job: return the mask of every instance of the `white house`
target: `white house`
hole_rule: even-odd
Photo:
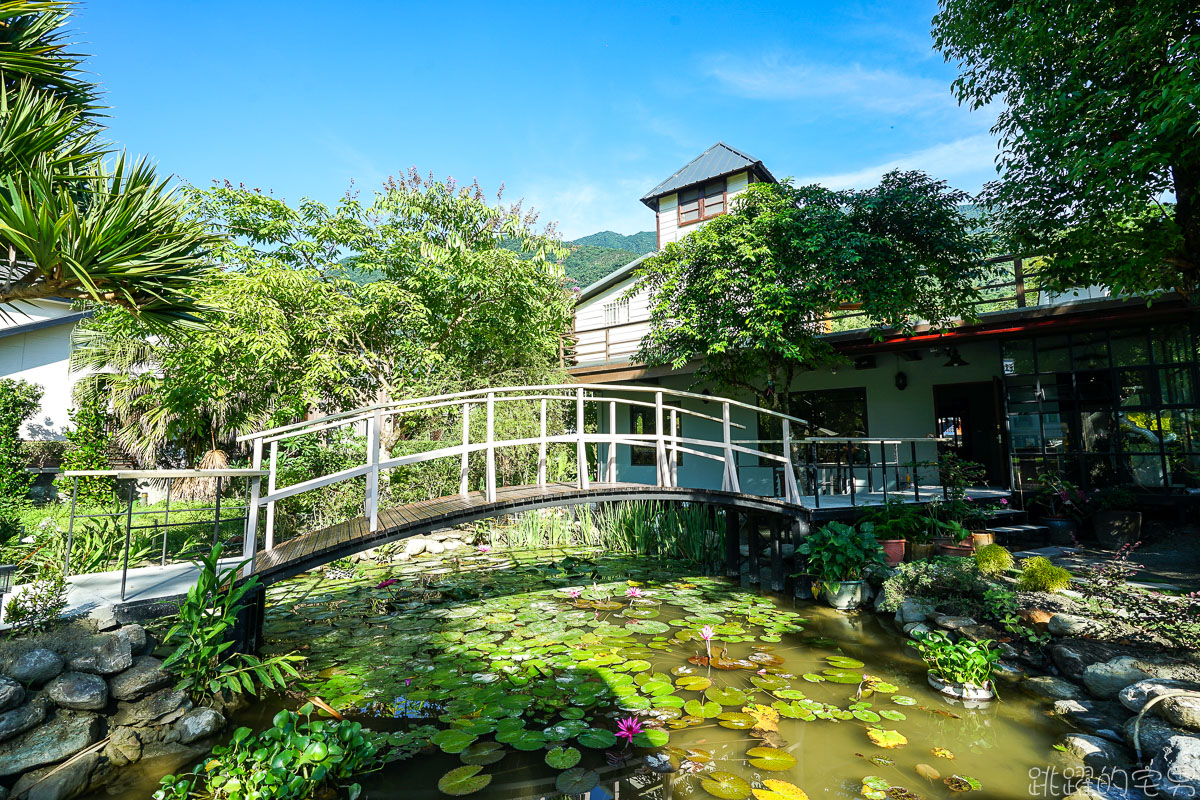
[[[31,440],[62,439],[68,427],[75,379],[70,370],[71,336],[76,324],[89,316],[91,312],[75,310],[70,300],[39,299],[0,306],[0,378],[22,379],[42,386],[43,393],[40,410],[22,427],[22,437]]]

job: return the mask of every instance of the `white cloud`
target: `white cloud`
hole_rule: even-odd
[[[637,200],[656,181],[639,178],[614,179],[610,182],[598,182],[577,177],[551,183],[531,186],[522,193],[526,201],[540,212],[540,222],[558,221],[560,234],[565,241],[605,230],[628,235],[636,232],[655,229],[654,214]]]
[[[984,182],[995,177],[994,160],[997,153],[997,142],[988,134],[980,134],[937,145],[907,154],[882,163],[847,172],[796,178],[798,184],[818,183],[831,189],[864,188],[877,184],[882,175],[894,169],[921,169],[934,177],[949,180],[954,187],[976,192]]]

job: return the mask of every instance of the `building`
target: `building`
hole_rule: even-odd
[[[1197,398],[1200,315],[1174,294],[1147,303],[1143,298],[1115,297],[1099,286],[1057,295],[1038,289],[1021,257],[996,260],[1007,279],[988,286],[977,320],[940,331],[918,329],[913,335],[887,334],[878,342],[853,309],[828,321],[828,339],[848,359],[845,367],[808,371],[797,379],[790,401],[791,412],[809,422],[808,437],[840,436],[903,441],[848,452],[846,443],[805,441],[815,463],[846,457],[841,482],[863,487],[901,487],[928,480],[933,447],[912,440],[945,439],[940,448],[985,465],[988,485],[1014,490],[1034,484],[1042,472],[1055,470],[1085,489],[1124,484],[1151,494],[1178,493],[1200,487],[1200,423]],[[695,391],[692,366],[680,370],[649,368],[632,360],[649,319],[646,294],[632,290],[640,258],[580,292],[575,311],[573,376],[584,383],[652,383]],[[659,249],[725,212],[751,182],[775,180],[760,160],[718,142],[640,199],[655,214]],[[743,488],[770,495],[779,480],[772,467],[742,463]],[[621,445],[617,455],[624,476],[643,466],[648,483],[656,476],[652,453]],[[719,487],[721,474],[704,459],[684,459],[679,470],[692,472],[687,480]],[[633,410],[618,422],[618,432],[654,432],[654,416]],[[737,418],[743,438],[773,440],[780,435],[744,416]]]
[[[43,390],[40,410],[22,427],[22,437],[29,440],[61,440],[68,428],[74,385],[78,377],[70,372],[71,336],[76,324],[91,313],[76,310],[70,301],[55,299],[37,299],[3,306],[0,310],[0,378],[23,380],[39,385]]]

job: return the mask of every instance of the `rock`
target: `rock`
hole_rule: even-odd
[[[1069,681],[1053,676],[1034,676],[1021,682],[1020,687],[1029,694],[1056,700],[1074,700],[1082,697],[1083,693],[1079,687]]]
[[[104,679],[97,675],[73,672],[64,672],[46,685],[46,695],[59,707],[76,710],[102,710],[108,703],[108,686]]]
[[[1164,679],[1147,679],[1128,686],[1121,690],[1117,698],[1122,705],[1131,712],[1138,713],[1152,699],[1170,691],[1182,689],[1196,689],[1196,685],[1185,681]],[[1161,702],[1155,705],[1154,709],[1161,711]]]
[[[1124,743],[1123,724],[1129,715],[1126,709],[1118,703],[1103,701],[1071,699],[1054,702],[1054,714],[1067,720],[1072,724],[1093,735],[1119,743]]]
[[[130,624],[124,626],[117,632],[117,636],[129,641],[130,650],[133,656],[144,655],[148,644],[148,637],[145,628],[139,624]]]
[[[68,764],[42,768],[25,774],[13,786],[12,795],[18,800],[67,800],[79,796],[87,789],[91,775],[100,759],[100,754],[93,752],[85,755]]]
[[[1024,678],[1025,674],[1024,670],[1017,666],[1003,661],[998,661],[993,666],[993,673],[996,678],[1011,681],[1018,681]]]
[[[425,551],[430,554],[435,555],[441,555],[445,550],[445,545],[439,541],[427,541],[425,544]]]
[[[1050,617],[1047,627],[1052,635],[1063,637],[1073,637],[1094,635],[1100,631],[1102,626],[1094,620],[1073,614],[1059,613]]]
[[[1143,761],[1147,761],[1161,753],[1167,746],[1170,739],[1175,736],[1188,736],[1189,732],[1172,726],[1157,717],[1151,715],[1147,715],[1141,718],[1138,740],[1140,743]],[[1136,750],[1136,745],[1133,733],[1135,723],[1138,718],[1134,715],[1123,725],[1123,737],[1127,745]]]
[[[1081,678],[1088,691],[1097,697],[1104,699],[1116,698],[1124,687],[1152,677],[1141,668],[1137,659],[1129,656],[1121,656],[1106,662],[1091,664],[1084,669]]]
[[[930,633],[931,629],[927,625],[922,622],[911,622],[903,626],[903,630],[905,634],[915,638]]]
[[[25,705],[0,714],[0,741],[4,741],[28,730],[44,721],[50,707],[49,702],[38,696]]]
[[[1105,779],[1081,783],[1065,800],[1144,800],[1144,795],[1135,788],[1130,789]]]
[[[1026,623],[1040,632],[1046,628],[1050,619],[1053,615],[1051,612],[1035,607],[1020,610],[1017,615]]]
[[[972,626],[978,624],[972,617],[963,616],[940,615],[934,618],[934,623],[940,627],[945,629],[954,631],[967,626]]]
[[[88,614],[88,618],[93,624],[98,632],[103,632],[113,630],[120,627],[116,617],[115,607],[111,604],[104,604],[92,609]]]
[[[454,539],[449,539],[449,538],[442,542],[442,545],[445,551],[448,552],[460,549],[466,546],[461,541]]]
[[[1064,676],[1075,680],[1079,680],[1088,663],[1080,652],[1066,644],[1057,643],[1050,647],[1050,658]]]
[[[139,656],[134,661],[132,666],[127,670],[108,678],[112,696],[117,700],[128,701],[136,700],[155,690],[167,685],[171,682],[170,676],[162,667],[162,662],[150,656]]]
[[[1200,697],[1194,696],[1169,697],[1158,704],[1162,707],[1162,715],[1172,724],[1181,727],[1187,728],[1193,731],[1200,731]]]
[[[99,740],[102,725],[98,716],[92,713],[63,711],[58,713],[48,722],[0,744],[0,776],[20,775],[32,769],[64,760]]]
[[[933,603],[915,598],[908,598],[900,603],[895,615],[895,622],[901,625],[924,622],[934,610]]]
[[[1158,774],[1158,788],[1164,795],[1174,798],[1194,798],[1200,791],[1200,739],[1189,736],[1174,736],[1169,739],[1162,750],[1151,763],[1151,770]]]
[[[994,627],[986,624],[978,624],[974,625],[967,625],[959,628],[957,632],[959,636],[976,642],[986,640],[994,642],[1003,637],[1003,633]]]
[[[141,758],[143,749],[142,741],[136,730],[130,727],[116,727],[110,731],[109,742],[104,751],[105,756],[117,766],[124,766],[137,761]]]
[[[189,744],[197,740],[213,735],[224,728],[226,721],[222,715],[213,709],[201,707],[194,709],[175,722],[173,727],[179,734],[179,742],[183,744]]]
[[[406,540],[404,547],[404,551],[410,558],[425,552],[426,544],[426,540],[419,538],[414,538]]]
[[[27,652],[18,658],[9,671],[10,677],[27,686],[40,686],[51,680],[63,671],[65,664],[62,658],[57,654],[47,649],[39,648]]]
[[[129,669],[133,662],[134,657],[131,636],[122,634],[123,629],[118,631],[93,638],[81,651],[70,660],[69,667],[71,671],[92,673],[102,675],[111,675]],[[142,636],[142,647],[145,643],[143,629]]]
[[[1058,746],[1069,757],[1098,772],[1105,770],[1110,771],[1133,768],[1133,754],[1124,746],[1100,737],[1082,734],[1068,734],[1061,739]]]
[[[112,721],[114,725],[139,726],[154,724],[169,724],[182,716],[193,707],[185,692],[172,689],[162,689],[137,702],[129,704],[122,703]]]
[[[0,712],[6,711],[19,705],[24,699],[25,695],[25,691],[20,683],[8,677],[0,676]]]

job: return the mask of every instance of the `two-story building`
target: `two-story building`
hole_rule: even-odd
[[[853,309],[829,320],[827,337],[847,359],[841,367],[808,371],[796,378],[790,412],[809,421],[809,437],[843,436],[905,441],[860,454],[865,464],[891,457],[891,470],[852,469],[841,478],[861,486],[900,486],[937,481],[926,472],[901,464],[931,461],[932,449],[907,440],[937,437],[947,440],[940,446],[986,466],[989,485],[1010,489],[1032,484],[1043,471],[1054,469],[1085,488],[1121,484],[1160,494],[1200,488],[1200,425],[1197,364],[1200,351],[1200,315],[1174,294],[1153,299],[1114,297],[1098,286],[1058,295],[1038,289],[1022,258],[1005,258],[995,264],[1003,277],[987,287],[977,318],[940,331],[919,328],[912,336],[886,332],[880,341]],[[636,288],[636,272],[645,255],[581,291],[575,311],[573,376],[584,383],[647,383],[696,391],[693,365],[680,370],[638,364],[633,358],[648,327],[648,296]],[[640,199],[654,213],[659,249],[730,209],[750,182],[776,180],[761,161],[721,142],[705,151]],[[621,445],[617,454],[623,476],[655,480],[653,452]],[[741,463],[742,488],[764,494],[775,494],[778,478],[768,466]],[[685,457],[679,467],[691,485],[721,486],[720,465]],[[654,433],[654,416],[634,409],[618,423],[618,432]],[[739,418],[741,438],[767,440],[779,437],[755,419]],[[687,416],[685,426],[707,424]]]

